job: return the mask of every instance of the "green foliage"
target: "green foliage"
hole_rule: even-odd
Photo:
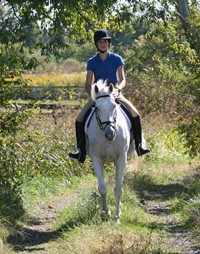
[[[11,99],[16,91],[19,95],[25,93],[26,84],[22,82],[21,77],[22,72],[21,67],[25,62],[24,61],[23,56],[18,57],[17,53],[17,47],[13,47],[12,45],[8,45],[8,47],[0,46],[0,55],[1,53],[0,62],[0,105],[1,109],[0,114],[0,127],[1,131],[0,140],[0,158],[1,162],[0,169],[0,181],[1,197],[5,197],[16,199],[18,195],[17,191],[19,186],[23,180],[23,169],[19,167],[18,147],[21,147],[20,142],[16,141],[17,131],[19,131],[21,127],[20,125],[31,115],[31,111],[25,107],[24,108],[12,103]],[[17,88],[18,87],[17,91],[12,90],[11,88],[14,84]],[[27,62],[26,66],[27,68],[33,63]],[[10,52],[10,55],[7,53]]]
[[[81,173],[81,169],[66,159],[66,151],[72,147],[72,139],[65,143],[63,139],[64,135],[61,131],[60,126],[53,129],[46,127],[44,132],[36,125],[29,129],[29,122],[33,121],[31,109],[13,104],[11,100],[15,92],[11,87],[15,86],[19,87],[17,93],[23,95],[26,91],[27,84],[22,80],[23,71],[31,71],[40,65],[37,56],[39,50],[44,59],[41,61],[50,61],[50,56],[55,55],[56,61],[60,58],[61,62],[72,56],[79,61],[85,61],[97,51],[93,45],[93,31],[100,27],[109,28],[114,36],[119,36],[119,31],[134,33],[134,23],[141,25],[143,21],[146,25],[144,30],[145,36],[141,36],[137,42],[131,42],[132,37],[127,37],[132,50],[126,53],[127,73],[131,84],[126,97],[132,100],[141,111],[147,114],[153,111],[162,112],[170,112],[178,121],[178,129],[181,137],[187,138],[186,144],[191,156],[197,155],[200,147],[199,110],[200,93],[199,84],[199,8],[192,8],[191,15],[188,19],[191,25],[190,29],[186,31],[192,39],[186,38],[181,25],[177,22],[177,18],[171,5],[166,1],[160,1],[159,8],[155,1],[129,1],[124,3],[114,0],[105,1],[101,0],[95,2],[91,0],[81,1],[22,1],[14,0],[12,1],[3,1],[0,10],[1,19],[0,24],[0,123],[1,130],[0,143],[0,157],[1,161],[0,172],[0,186],[2,198],[9,197],[17,201],[22,184],[25,179],[41,173],[52,175],[63,175],[68,177],[72,175]],[[126,51],[125,38],[121,38],[119,45],[115,47],[115,51],[121,50]],[[73,41],[81,41],[87,44],[77,46]],[[92,40],[92,46],[87,42]],[[64,170],[70,168],[69,173]]]
[[[18,154],[16,154],[17,146],[21,147],[21,152],[26,148],[21,145],[22,142],[31,142],[37,143],[38,140],[42,141],[42,137],[35,135],[24,138],[18,141],[16,135],[20,128],[21,124],[25,124],[29,110],[17,106],[12,104],[11,100],[14,96],[15,91],[12,88],[13,85],[19,87],[17,94],[26,93],[25,89],[26,85],[23,81],[22,74],[25,70],[30,71],[40,66],[35,54],[39,48],[41,55],[45,56],[45,61],[49,61],[51,55],[59,56],[58,52],[72,42],[76,40],[81,40],[85,41],[93,37],[93,27],[107,27],[109,22],[116,17],[111,14],[114,1],[100,1],[94,2],[89,0],[83,2],[59,1],[61,2],[53,1],[49,2],[43,1],[28,1],[24,2],[20,1],[3,1],[0,10],[1,21],[0,22],[0,104],[2,110],[0,113],[1,137],[1,158],[3,161],[1,170],[1,188],[3,189],[5,184],[5,196],[7,191],[13,193],[22,182],[21,175],[21,170],[25,170],[28,163],[26,160],[28,157],[23,159],[21,166],[25,168],[20,168],[17,159]],[[91,54],[91,47],[87,43],[78,50],[75,49],[75,45],[70,49],[74,49],[73,53],[79,61],[84,61],[87,54]],[[38,156],[33,165],[37,163],[37,159],[41,159],[42,165],[46,163],[52,166],[57,158],[52,150],[52,157],[45,162],[40,156],[42,155],[41,148],[38,147],[38,151],[33,151],[32,156]],[[119,21],[118,24],[113,24],[113,29],[123,29]],[[105,19],[105,14],[107,14],[108,20]],[[8,156],[7,149],[11,152]],[[11,161],[7,163],[9,156]]]
[[[73,139],[70,139],[67,135],[70,129],[66,121],[60,122],[58,118],[54,123],[56,115],[54,115],[54,118],[47,118],[46,120],[43,118],[36,119],[30,118],[16,135],[8,135],[0,138],[1,145],[0,156],[1,160],[0,171],[0,180],[1,198],[3,199],[7,198],[15,200],[15,195],[19,195],[21,191],[21,187],[25,179],[34,177],[39,174],[42,174],[52,176],[64,176],[69,179],[73,175],[78,175],[82,173],[81,168],[75,164],[71,163],[66,155],[66,151],[69,151],[72,146]],[[88,168],[86,164],[84,168]]]
[[[65,49],[60,50],[59,54],[59,58],[68,59],[68,58],[75,59],[80,62],[87,62],[89,58],[96,54],[97,51],[95,46],[93,42],[93,40],[91,44],[91,42],[87,42],[83,44],[80,45],[76,43],[69,44]]]
[[[19,49],[12,46],[7,48],[0,45],[0,102],[0,107],[4,110],[0,112],[0,118],[1,134],[9,132],[15,132],[18,126],[26,117],[28,115],[25,109],[19,108],[15,105],[13,105],[11,99],[15,92],[15,91],[10,88],[14,86],[18,87],[17,93],[21,94],[25,93],[26,84],[22,82],[21,77],[22,72],[21,68],[21,64],[23,60],[23,56],[19,57],[15,52]],[[10,55],[7,53],[10,51]]]
[[[157,165],[161,166],[162,165],[170,165],[170,163],[175,164],[183,163],[184,159],[186,162],[189,158],[188,159],[188,154],[186,154],[186,150],[184,147],[185,143],[185,139],[184,137],[179,135],[177,130],[172,127],[171,126],[166,124],[166,127],[161,128],[158,133],[154,133],[150,132],[146,137],[145,135],[148,144],[149,144],[151,151],[151,156],[149,159],[150,161],[154,161]]]
[[[127,96],[132,91],[136,105],[139,104],[139,108],[148,114],[153,111],[165,112],[169,112],[176,121],[178,120],[178,124],[177,128],[181,134],[185,135],[187,139],[186,146],[190,152],[190,156],[196,156],[199,152],[200,137],[199,114],[200,101],[199,78],[199,53],[198,49],[192,49],[189,42],[187,40],[182,34],[180,25],[169,23],[166,27],[162,22],[157,24],[152,31],[147,33],[145,37],[142,36],[135,44],[134,50],[127,52],[126,57],[128,79],[131,85],[129,88]]]

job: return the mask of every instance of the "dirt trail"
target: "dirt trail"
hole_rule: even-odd
[[[184,188],[184,182],[179,180],[170,184],[162,185],[154,185],[152,189],[138,191],[138,201],[147,213],[154,217],[157,225],[163,227],[167,231],[160,236],[163,240],[162,244],[168,248],[170,254],[200,254],[200,244],[194,241],[195,237],[194,233],[187,230],[181,223],[181,216],[172,212],[174,202],[173,199],[177,193],[181,193]],[[81,194],[77,192],[72,195],[66,197],[64,195],[55,201],[52,200],[51,205],[38,204],[38,210],[37,214],[26,222],[26,224],[21,231],[21,235],[17,236],[18,245],[12,248],[16,253],[34,253],[40,254],[47,253],[45,249],[50,241],[54,241],[58,238],[62,236],[62,229],[57,230],[53,229],[52,225],[58,218],[62,209],[68,206]]]
[[[188,231],[185,227],[181,222],[181,218],[179,214],[172,213],[173,206],[173,202],[171,198],[183,189],[184,185],[177,183],[172,184],[157,186],[157,190],[148,191],[148,195],[144,195],[140,201],[141,205],[142,205],[146,212],[156,217],[157,219],[166,231],[168,233],[163,233],[162,236],[167,239],[163,243],[169,251],[169,253],[178,254],[200,254],[200,244],[194,241],[195,237],[195,233]]]
[[[17,240],[12,238],[11,244],[13,240],[19,243],[17,246],[16,243],[12,249],[18,253],[37,253],[39,254],[46,253],[45,249],[47,248],[43,245],[49,244],[47,243],[52,240],[56,240],[57,238],[61,237],[62,233],[62,229],[56,230],[53,227],[53,225],[60,215],[60,212],[65,208],[79,196],[79,192],[69,196],[63,196],[63,198],[58,197],[60,198],[54,197],[56,201],[52,200],[50,205],[44,204],[37,204],[37,213],[32,217],[27,220],[25,225],[16,236]]]

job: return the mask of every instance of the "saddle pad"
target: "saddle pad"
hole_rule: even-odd
[[[88,134],[88,130],[89,124],[94,113],[95,109],[95,107],[93,107],[92,106],[91,111],[89,115],[86,120],[85,125],[85,129],[84,127],[85,133],[87,136]],[[125,112],[120,105],[121,104],[117,104],[117,105],[120,109],[126,120],[129,128],[130,130],[132,126],[131,127],[131,122],[129,118]]]
[[[89,115],[86,120],[85,124],[85,128],[84,128],[86,136],[87,134],[88,136],[88,131],[89,123],[93,114],[94,114],[95,108],[96,107],[92,107],[91,110],[90,114]]]

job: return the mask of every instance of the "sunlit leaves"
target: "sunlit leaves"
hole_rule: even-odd
[[[166,27],[161,19],[151,31],[147,32],[145,37],[141,36],[135,44],[134,52],[127,52],[126,66],[128,67],[127,72],[130,78],[132,77],[136,103],[140,102],[148,113],[154,110],[162,111],[163,109],[169,111],[174,109],[176,120],[178,117],[178,131],[185,136],[187,140],[186,146],[189,150],[191,156],[195,156],[199,151],[200,144],[199,133],[199,123],[200,119],[199,112],[200,103],[199,74],[200,69],[199,54],[199,47],[194,48],[190,41],[186,36],[182,27],[179,22],[167,23]],[[197,19],[193,18],[191,21],[198,27],[198,22],[194,23]],[[199,32],[197,28],[195,33]]]

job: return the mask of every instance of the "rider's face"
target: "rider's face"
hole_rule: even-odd
[[[97,46],[99,50],[103,51],[108,50],[109,46],[109,41],[105,39],[102,39],[97,41]]]

